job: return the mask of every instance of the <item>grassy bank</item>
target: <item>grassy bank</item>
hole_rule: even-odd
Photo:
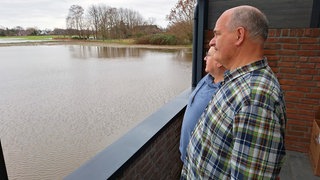
[[[31,41],[37,40],[41,41],[52,40],[72,40],[76,41],[78,40],[74,39],[69,38],[69,36],[49,35],[45,35],[43,36],[0,36],[0,39],[12,39],[29,40],[33,40]],[[108,43],[125,44],[134,44],[134,40],[132,39],[108,39],[106,40],[79,40],[80,41],[95,42]]]
[[[101,46],[113,44],[114,45],[127,46],[131,46],[149,48],[160,48],[169,49],[192,48],[192,45],[157,45],[153,44],[153,45],[146,43],[147,44],[139,43],[135,43],[137,42],[133,39],[118,39],[96,40],[78,40],[69,38],[69,36],[45,35],[47,36],[11,36],[1,37],[0,35],[0,40],[3,39],[4,41],[8,38],[8,43],[4,42],[0,43],[0,46],[8,46],[27,45],[31,45],[47,43],[48,41],[57,42],[63,44],[73,44],[92,45],[96,45]],[[21,42],[11,42],[9,41],[13,39],[18,39],[23,41]]]
[[[49,36],[0,36],[0,39],[16,39],[31,40],[48,40],[58,37],[62,37],[60,36],[51,36],[47,35]]]

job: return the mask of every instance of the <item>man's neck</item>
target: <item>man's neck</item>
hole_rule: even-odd
[[[247,47],[244,49],[240,49],[239,53],[237,55],[233,60],[234,61],[231,67],[230,66],[230,70],[233,70],[237,68],[242,67],[244,66],[260,60],[263,59],[263,49],[262,49],[255,47]]]
[[[214,77],[213,81],[215,84],[220,82],[224,80],[224,77],[222,73],[222,76],[218,75]]]

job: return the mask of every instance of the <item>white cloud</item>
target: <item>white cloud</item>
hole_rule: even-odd
[[[51,29],[58,28],[65,28],[65,19],[68,14],[69,7],[74,4],[82,6],[86,10],[90,5],[99,4],[105,4],[105,5],[117,8],[126,8],[137,11],[142,15],[144,19],[154,18],[156,24],[166,28],[167,23],[168,23],[165,19],[166,15],[168,15],[171,9],[176,4],[178,0],[155,0],[151,1],[143,0],[0,0],[0,26],[11,28],[18,26],[21,26],[25,28],[30,27],[36,27],[40,29],[44,29],[47,28]]]

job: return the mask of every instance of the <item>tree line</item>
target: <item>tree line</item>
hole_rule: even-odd
[[[175,6],[171,9],[170,14],[166,15],[166,19],[169,21],[169,25],[165,28],[160,28],[154,24],[155,20],[154,18],[150,18],[146,21],[139,12],[125,8],[116,8],[108,6],[104,4],[92,5],[86,10],[82,7],[78,5],[72,5],[69,9],[66,19],[66,29],[43,30],[39,30],[36,28],[29,28],[25,30],[19,26],[13,29],[1,28],[0,26],[0,36],[17,35],[44,35],[44,34],[69,36],[73,38],[82,39],[95,39],[99,40],[114,39],[123,39],[130,38],[135,39],[137,43],[152,44],[187,44],[192,42],[193,20],[193,16],[196,0],[178,0]]]
[[[53,30],[47,29],[41,30],[35,27],[29,27],[25,29],[23,27],[19,26],[17,26],[11,29],[3,27],[0,26],[0,36],[32,36],[49,35],[66,35],[67,33],[68,32],[64,29],[56,28]]]
[[[153,25],[153,19],[146,21],[139,12],[129,9],[119,8],[115,8],[101,4],[99,5],[91,5],[85,13],[83,8],[78,5],[73,5],[70,7],[68,15],[66,19],[66,24],[69,35],[70,34],[76,35],[80,38],[89,38],[89,36],[93,36],[94,39],[123,39],[138,36],[142,33],[144,29],[148,31],[145,33],[158,33],[163,31],[155,25]]]

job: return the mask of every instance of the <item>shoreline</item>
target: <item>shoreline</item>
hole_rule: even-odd
[[[178,49],[192,49],[192,47],[188,45],[158,45],[138,44],[126,44],[112,43],[96,41],[92,41],[74,40],[55,40],[41,41],[33,40],[35,41],[16,42],[0,43],[0,47],[19,46],[29,46],[48,45],[76,45],[93,46],[110,47],[108,46],[117,47],[129,47],[138,48],[157,49],[173,49],[171,50]]]

